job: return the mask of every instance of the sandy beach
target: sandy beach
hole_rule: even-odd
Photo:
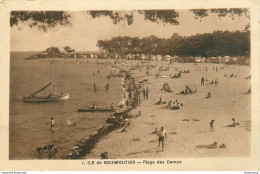
[[[130,70],[130,74],[141,87],[140,90],[148,87],[149,91],[149,96],[147,100],[140,93],[141,103],[129,113],[133,118],[130,119],[130,125],[126,128],[120,128],[101,138],[92,151],[84,158],[89,159],[99,159],[102,152],[108,152],[108,159],[129,158],[168,158],[181,157],[186,158],[193,157],[245,157],[250,156],[251,113],[250,94],[244,94],[250,87],[250,80],[244,78],[250,75],[250,67],[248,66],[215,64],[205,63],[196,64],[192,63],[181,64],[177,62],[171,64],[168,71],[159,71],[160,75],[157,79],[155,75],[160,67],[167,68],[169,61],[152,61],[149,63],[141,63],[141,68],[129,69],[137,65],[137,61],[126,61],[115,65],[120,68],[126,70]],[[164,127],[167,133],[164,151],[158,145],[158,136],[152,132],[157,128],[159,131],[161,127]],[[160,97],[166,102],[177,100],[184,105],[178,110],[165,109],[167,104],[155,105]],[[208,148],[196,148],[197,145],[206,145],[211,144],[216,141],[218,145],[225,144],[226,148],[206,149]],[[200,82],[202,77],[212,80],[218,79],[218,85],[213,84],[201,86]],[[178,93],[184,90],[186,84],[193,90],[198,90],[195,94],[182,95]],[[170,93],[161,90],[162,86],[166,81],[174,92]],[[189,73],[183,73],[181,78],[170,78],[181,70],[189,70]],[[234,117],[239,124],[235,127],[226,127],[231,124]],[[214,132],[210,132],[210,121],[215,119],[214,126]],[[146,75],[147,68],[147,64],[154,67],[149,70],[149,75]],[[148,79],[148,81],[143,83],[138,83],[144,79]],[[211,98],[206,98],[209,91],[211,94]],[[139,111],[142,113],[139,117],[135,118]],[[230,77],[231,73],[237,77]],[[216,66],[218,70],[216,73]]]

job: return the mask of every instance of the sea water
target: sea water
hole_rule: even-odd
[[[10,60],[10,102],[9,125],[9,159],[38,159],[36,148],[44,145],[54,144],[58,150],[56,157],[59,159],[65,158],[71,148],[81,139],[91,134],[104,124],[108,116],[113,113],[105,112],[79,113],[76,109],[92,106],[94,102],[97,107],[109,107],[113,102],[115,107],[122,99],[121,78],[115,77],[108,79],[107,76],[117,71],[103,64],[96,64],[98,60],[82,59],[52,59],[53,65],[53,74],[51,77],[51,59],[24,60],[33,53],[24,52],[12,52]],[[70,99],[66,101],[62,101],[43,103],[24,103],[22,99],[26,96],[30,95],[48,84],[51,80],[53,83],[52,87],[53,92],[70,93]],[[54,118],[56,126],[55,130],[51,131],[49,121]],[[76,127],[68,125],[68,120],[76,120]],[[41,95],[48,95],[50,88],[41,93]],[[104,89],[107,83],[109,83],[109,90]],[[94,82],[98,90],[94,92]]]

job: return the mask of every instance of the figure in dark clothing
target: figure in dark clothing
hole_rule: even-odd
[[[148,88],[147,86],[146,93],[146,97],[148,100]]]
[[[206,97],[207,98],[211,98],[211,95],[209,91]]]
[[[146,93],[144,87],[142,92],[143,92],[144,99],[145,99]]]
[[[201,80],[201,86],[204,85],[204,77],[202,77]]]
[[[214,125],[214,120],[211,120],[210,125],[210,131],[214,132],[214,126],[213,123]]]

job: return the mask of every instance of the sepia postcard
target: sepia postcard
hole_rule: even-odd
[[[191,0],[183,1],[75,1],[68,0],[52,1],[6,1],[1,2],[0,21],[1,45],[0,58],[1,105],[0,114],[0,170],[5,171],[61,171],[147,170],[151,171],[162,170],[178,171],[187,170],[217,171],[230,170],[254,171],[259,170],[259,133],[260,97],[259,24],[260,16],[259,1],[254,0],[220,1]]]

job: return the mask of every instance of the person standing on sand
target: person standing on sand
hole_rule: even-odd
[[[143,92],[144,99],[145,99],[146,93],[144,87],[142,92]]]
[[[166,138],[166,130],[165,132],[164,127],[161,127],[161,130],[157,132],[159,145],[157,146],[160,147],[160,143],[162,142],[162,151],[164,148],[164,141]]]
[[[46,123],[46,125],[50,123],[51,125],[51,130],[53,131],[55,126],[55,122],[53,118],[51,118],[51,121]]]
[[[148,100],[148,88],[147,86],[146,93],[146,97]]]
[[[214,132],[214,127],[213,123],[214,125],[214,120],[211,120],[210,125],[210,133],[211,131]]]
[[[204,77],[202,77],[201,80],[201,87],[203,85],[204,87]]]

